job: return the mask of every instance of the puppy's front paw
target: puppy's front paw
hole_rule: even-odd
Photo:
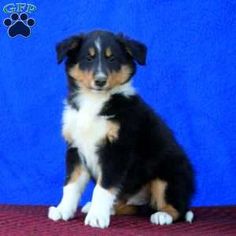
[[[93,211],[93,209],[90,209],[85,219],[85,225],[90,225],[92,227],[105,228],[109,226],[110,222],[110,216],[109,212],[103,211]]]
[[[54,221],[62,220],[66,221],[73,218],[75,214],[75,210],[71,209],[67,209],[59,206],[57,207],[50,207],[48,213],[48,218]]]

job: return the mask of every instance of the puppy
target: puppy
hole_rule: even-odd
[[[108,227],[110,223],[110,215],[115,214],[133,214],[137,212],[138,206],[149,206],[155,211],[150,217],[151,223],[159,225],[170,224],[175,221],[185,219],[191,221],[194,213],[188,211],[192,195],[194,191],[194,177],[192,167],[185,153],[175,139],[171,131],[162,120],[141,98],[135,91],[131,84],[131,79],[135,73],[137,64],[145,65],[147,49],[145,45],[122,35],[118,35],[105,31],[94,31],[89,33],[71,37],[56,45],[58,64],[65,60],[69,91],[63,114],[63,124],[62,133],[68,145],[66,157],[67,174],[63,191],[63,196],[58,206],[49,208],[48,217],[53,220],[68,220],[74,217],[82,192],[91,177],[96,183],[91,201],[81,210],[87,214],[85,221],[85,225],[102,228]]]

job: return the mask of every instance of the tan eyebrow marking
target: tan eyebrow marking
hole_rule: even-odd
[[[105,54],[106,57],[111,57],[112,56],[112,52],[110,47],[108,47],[107,49],[106,47]]]
[[[93,57],[94,55],[95,57],[95,52],[96,54],[95,49],[94,47],[90,47],[88,50],[89,55]]]

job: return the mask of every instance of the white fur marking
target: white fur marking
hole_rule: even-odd
[[[48,218],[57,221],[61,219],[66,221],[74,217],[75,212],[76,212],[79,201],[82,193],[89,179],[89,175],[85,172],[82,172],[77,181],[73,183],[70,183],[63,188],[63,196],[61,200],[61,201],[57,207],[50,207],[48,213]]]
[[[97,144],[105,137],[108,130],[107,118],[98,115],[104,104],[109,98],[109,94],[102,94],[96,93],[85,94],[81,93],[77,98],[79,106],[79,111],[74,109],[69,106],[66,106],[63,115],[63,132],[70,133],[72,140],[72,146],[77,147],[79,151],[85,159],[87,168],[88,167],[95,178],[98,176],[99,166],[97,162],[98,157],[96,153],[97,149]]]
[[[82,213],[87,214],[89,211],[91,207],[91,202],[90,201],[86,203],[81,210]],[[111,208],[110,215],[115,215],[115,212],[114,208]]]
[[[100,38],[97,38],[95,42],[95,45],[98,51],[99,62],[98,63],[98,74],[105,74],[102,72],[101,63],[101,42]]]
[[[104,105],[105,102],[108,101],[111,95],[119,93],[127,97],[135,94],[134,90],[130,83],[128,83],[115,88],[111,91],[103,93],[101,92],[96,93],[90,92],[84,93],[81,91],[75,99],[74,97],[74,102],[78,104],[79,108],[79,112],[70,106],[66,104],[63,114],[63,133],[69,134],[72,141],[72,146],[77,147],[81,155],[85,158],[86,164],[95,178],[98,176],[99,167],[97,162],[98,158],[96,153],[97,149],[97,144],[104,138],[105,138],[108,131],[108,126],[107,119],[110,117],[100,116],[98,115]]]
[[[192,223],[192,222],[194,218],[194,213],[192,211],[188,211],[185,216],[186,223],[187,222]]]
[[[173,221],[173,220],[172,216],[165,212],[157,212],[153,214],[152,214],[150,218],[151,223],[159,225],[166,225],[164,224],[168,225],[172,223]]]
[[[93,192],[92,202],[88,213],[85,219],[85,225],[89,225],[93,227],[105,228],[109,226],[110,222],[110,216],[113,206],[115,199],[115,195],[103,188],[97,184]]]
[[[106,76],[100,69],[97,74],[96,72],[96,76],[94,77],[106,77]]]
[[[95,45],[99,53],[101,53],[101,41],[99,37],[95,40]]]
[[[135,90],[132,85],[131,82],[128,82],[124,84],[114,88],[111,90],[111,94],[115,94],[119,93],[124,95],[124,96],[128,97],[136,94]]]

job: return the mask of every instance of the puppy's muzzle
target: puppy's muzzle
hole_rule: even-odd
[[[107,76],[103,74],[98,75],[100,74],[96,75],[95,76],[94,83],[96,87],[101,88],[103,88],[106,84],[107,80]]]

